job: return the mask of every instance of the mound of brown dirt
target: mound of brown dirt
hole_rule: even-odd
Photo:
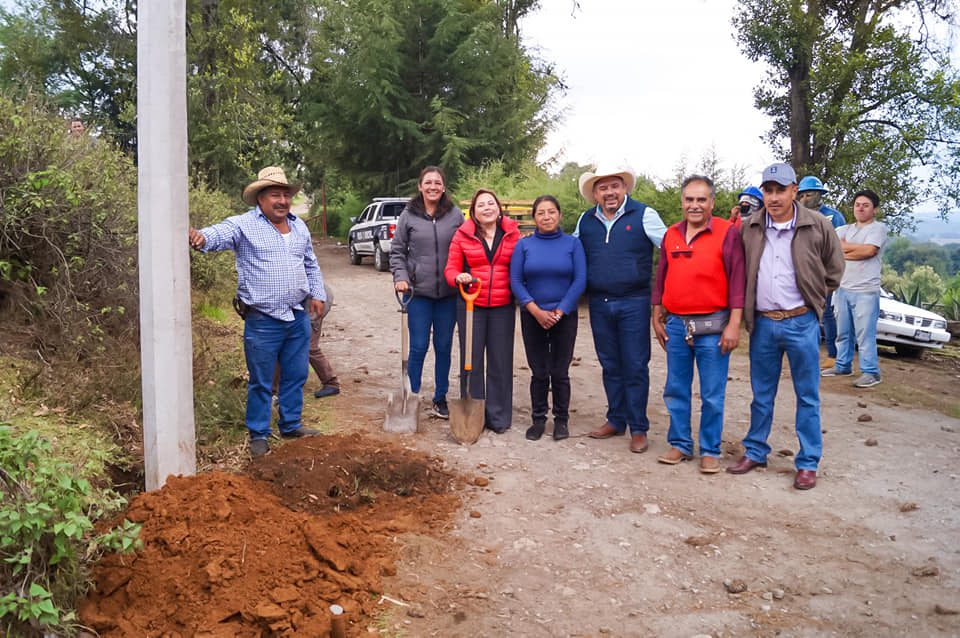
[[[143,550],[128,556],[111,555],[102,560],[95,573],[96,587],[81,606],[81,620],[105,637],[138,636],[187,637],[328,636],[330,624],[329,604],[344,606],[354,635],[376,614],[382,576],[395,574],[396,534],[428,532],[455,509],[459,499],[449,490],[455,479],[422,455],[356,436],[330,436],[298,441],[284,446],[249,468],[260,480],[217,472],[193,477],[171,478],[163,489],[136,497],[131,503],[125,517],[142,525]]]

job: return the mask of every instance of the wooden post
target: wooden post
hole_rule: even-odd
[[[196,473],[195,431],[193,405],[192,350],[188,226],[186,95],[185,0],[149,0],[138,4],[137,71],[139,270],[144,453],[146,489],[153,490],[162,487],[169,475],[190,475]]]

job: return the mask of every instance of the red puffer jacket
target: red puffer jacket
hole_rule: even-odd
[[[481,281],[481,291],[474,304],[483,307],[495,307],[507,305],[513,301],[510,283],[510,261],[516,245],[520,238],[517,222],[509,217],[501,217],[501,227],[504,233],[495,253],[492,262],[487,259],[487,254],[481,239],[476,236],[476,227],[473,219],[467,219],[456,231],[452,240],[444,273],[448,284],[456,288],[455,277],[462,272],[469,272]]]

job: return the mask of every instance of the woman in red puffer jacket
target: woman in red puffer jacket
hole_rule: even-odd
[[[502,207],[494,192],[482,188],[473,195],[469,218],[456,231],[452,240],[444,273],[449,285],[467,284],[475,278],[480,280],[480,293],[474,303],[473,347],[470,398],[485,398],[485,426],[497,433],[504,433],[512,424],[513,357],[515,324],[515,309],[510,284],[510,261],[520,235],[516,221],[502,215]],[[462,362],[465,349],[465,305],[461,300],[458,304],[458,321]],[[463,375],[461,375],[461,397],[468,396]]]

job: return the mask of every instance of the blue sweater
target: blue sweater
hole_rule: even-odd
[[[588,294],[604,297],[636,297],[650,294],[654,245],[645,232],[643,222],[646,205],[627,196],[622,216],[614,222],[609,230],[595,215],[595,207],[582,214],[578,223],[579,235],[587,260]]]
[[[510,271],[511,287],[521,308],[533,300],[542,310],[552,310],[559,307],[566,315],[576,310],[577,303],[586,286],[586,262],[582,245],[578,239],[559,231],[547,234],[536,231],[533,235],[520,239],[512,256]]]

